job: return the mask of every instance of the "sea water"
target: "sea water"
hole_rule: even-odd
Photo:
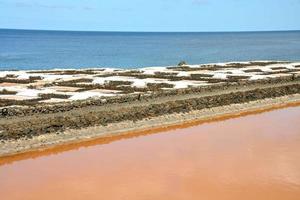
[[[209,63],[233,61],[258,60],[283,60],[300,61],[300,31],[270,32],[253,32],[199,33],[173,33],[151,32],[86,32],[64,31],[48,31],[18,30],[0,29],[0,70],[35,69],[68,68],[107,67],[130,68],[138,68],[148,66],[163,66],[176,65],[179,61],[183,60],[191,64]]]

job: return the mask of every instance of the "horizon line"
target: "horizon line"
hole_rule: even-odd
[[[295,32],[300,31],[300,29],[298,30],[255,30],[238,31],[232,30],[234,31],[132,31],[126,30],[128,31],[122,30],[118,31],[100,30],[72,30],[46,29],[32,29],[14,28],[0,28],[0,30],[10,30],[29,31],[44,31],[63,32],[105,32],[128,33],[236,33],[263,32]]]

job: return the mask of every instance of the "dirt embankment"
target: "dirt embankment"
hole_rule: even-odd
[[[40,106],[38,111],[33,111],[37,107],[21,108],[12,108],[22,114],[9,115],[3,115],[3,109],[0,121],[0,139],[5,140],[18,139],[26,137],[29,138],[40,135],[45,134],[65,131],[71,129],[77,129],[99,125],[104,127],[108,124],[126,121],[138,121],[147,118],[155,117],[175,113],[186,113],[195,110],[199,110],[207,108],[218,107],[232,104],[249,102],[262,99],[279,97],[294,94],[300,94],[300,81],[296,78],[291,77],[289,78],[282,78],[275,80],[269,80],[262,83],[258,82],[250,84],[240,83],[221,88],[216,88],[208,87],[204,89],[191,88],[184,90],[178,90],[163,92],[156,94],[151,94],[138,101],[135,96],[109,99],[105,101],[101,100],[91,100],[69,104],[61,104],[58,110],[54,107],[48,106]],[[5,113],[10,112],[7,107]]]
[[[18,117],[30,116],[38,114],[52,114],[70,111],[78,109],[89,108],[94,106],[98,108],[107,106],[112,107],[112,104],[116,104],[118,108],[120,105],[124,106],[125,104],[145,102],[148,104],[152,102],[163,101],[164,99],[171,100],[187,99],[188,98],[199,97],[207,95],[229,93],[239,91],[244,91],[257,88],[261,88],[279,85],[291,84],[293,82],[300,82],[300,76],[286,76],[271,79],[253,80],[239,80],[236,82],[225,82],[211,85],[181,89],[165,90],[161,90],[140,95],[141,94],[131,94],[115,97],[105,97],[105,99],[91,99],[52,104],[42,103],[36,104],[36,102],[32,103],[22,101],[24,106],[5,106],[0,109],[0,120],[3,118],[13,117],[20,116]],[[16,101],[10,100],[2,100],[0,102],[4,105],[20,105],[20,103],[16,103]]]

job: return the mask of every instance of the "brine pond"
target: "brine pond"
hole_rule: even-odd
[[[300,106],[275,110],[222,120],[165,130],[154,134],[147,133],[124,138],[93,142],[88,144],[79,146],[63,147],[59,150],[49,150],[12,158],[0,158],[0,199],[5,200],[12,200],[16,199],[25,200],[70,199],[74,200],[78,199],[135,200],[170,199],[174,200],[225,199],[236,200],[244,199],[255,200],[278,199],[300,199]]]

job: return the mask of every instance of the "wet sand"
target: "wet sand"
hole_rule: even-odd
[[[160,133],[112,141],[101,142],[62,152],[52,152],[53,154],[45,154],[24,160],[2,161],[0,168],[0,193],[2,199],[110,199],[176,199],[294,199],[300,199],[300,107],[298,106],[230,119],[193,126],[164,131]]]

